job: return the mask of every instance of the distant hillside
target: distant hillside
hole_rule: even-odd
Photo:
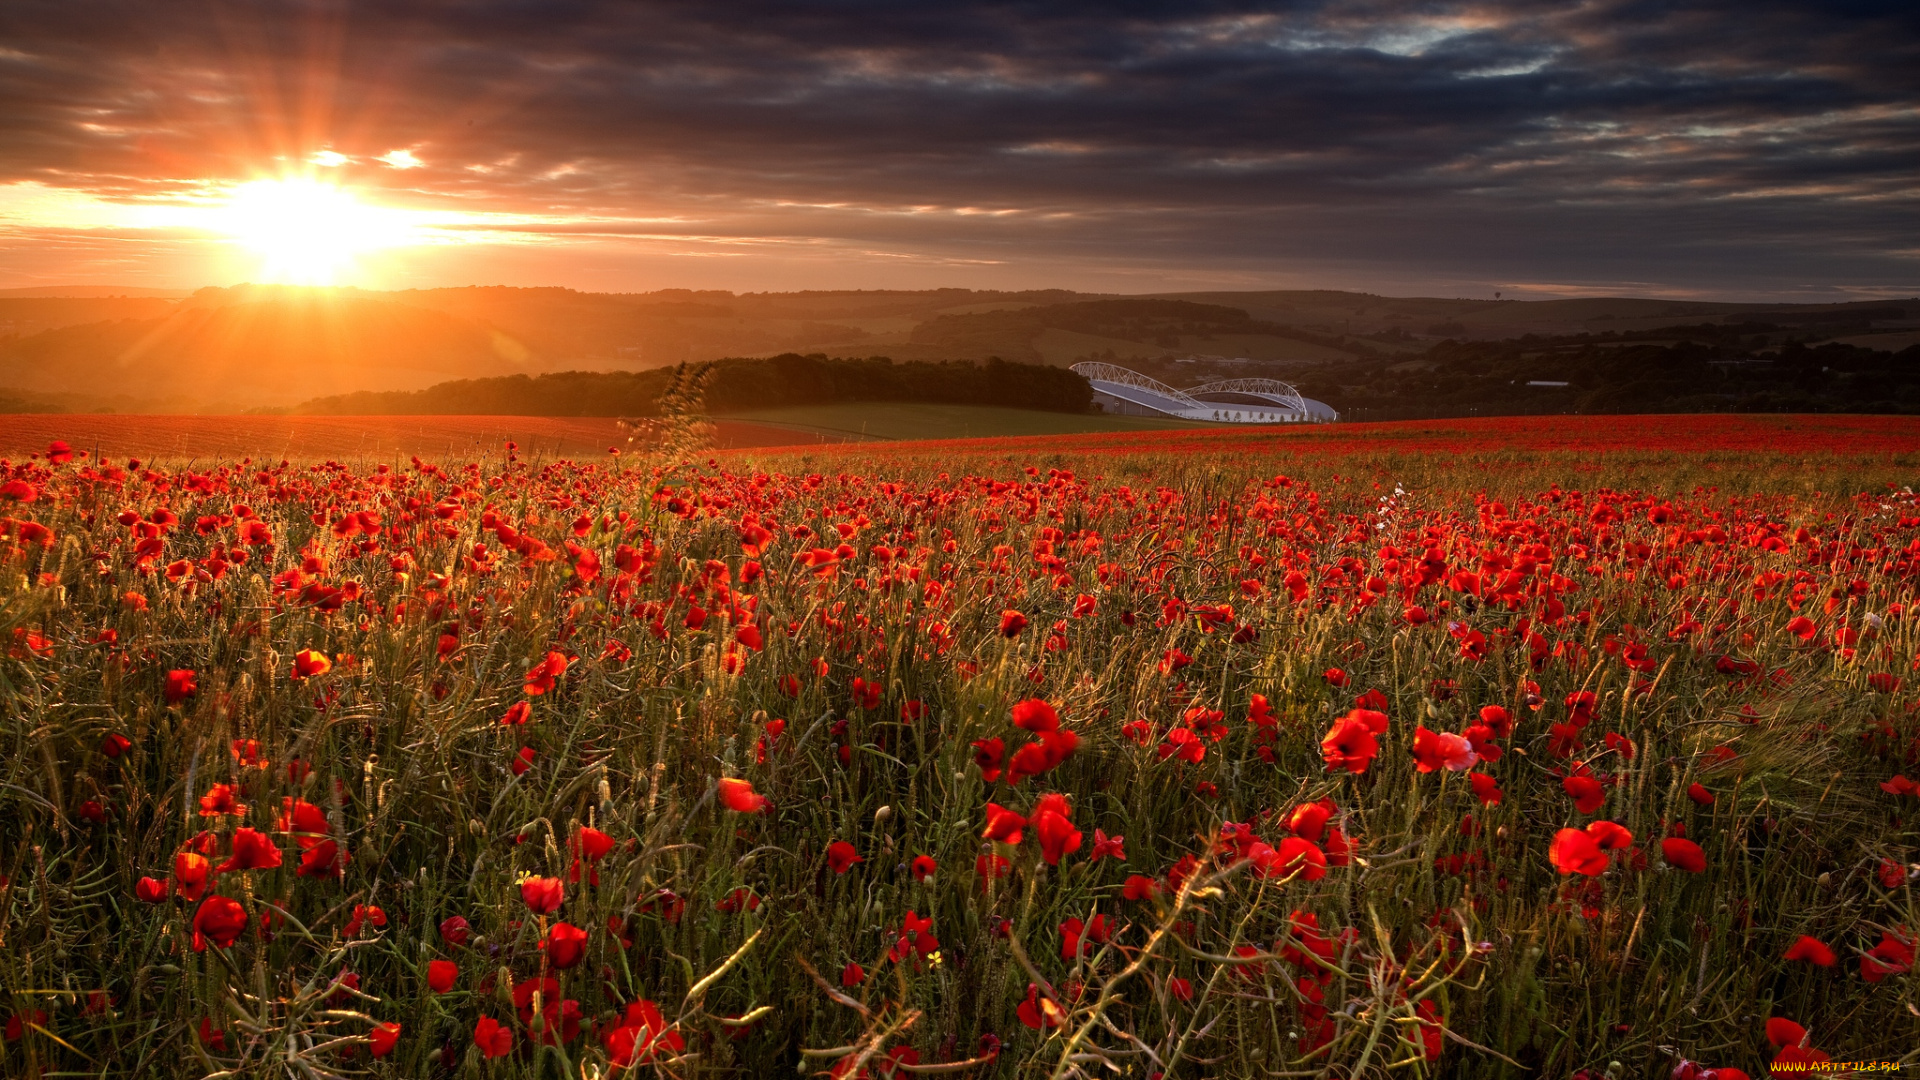
[[[190,293],[186,290],[123,286],[39,286],[31,287],[0,289],[0,298],[155,298],[169,300],[185,298]]]
[[[1330,402],[1352,421],[1556,413],[1765,412],[1920,413],[1920,344],[1904,333],[1865,334],[1836,342],[1800,327],[1750,322],[1610,333],[1550,336],[1530,335],[1498,341],[1443,341],[1418,357],[1302,367],[1288,376],[1306,395]]]
[[[770,358],[732,358],[716,362],[706,376],[704,407],[714,413],[851,402],[903,402],[995,406],[1079,413],[1090,410],[1091,390],[1085,378],[1054,367],[1003,362],[895,363],[883,357],[844,359],[815,355],[784,354]],[[661,395],[684,368],[639,371],[571,372],[447,382],[414,392],[364,392],[313,399],[291,410],[296,413],[326,415],[428,415],[432,414],[650,417],[658,414]]]
[[[286,407],[324,395],[420,391],[445,382],[558,372],[639,371],[720,358],[782,355],[889,356],[898,363],[1003,360],[1059,366],[1093,358],[1134,366],[1175,382],[1204,369],[1220,374],[1312,379],[1366,409],[1394,383],[1371,373],[1426,358],[1439,343],[1643,332],[1680,323],[1719,326],[1760,321],[1809,346],[1833,340],[1893,353],[1920,338],[1920,300],[1831,305],[1728,304],[1628,298],[1535,301],[1384,297],[1333,291],[1218,292],[1138,297],[1096,296],[1065,291],[857,290],[740,294],[670,289],[640,294],[595,294],[560,288],[481,287],[396,291],[242,286],[201,290],[186,298],[87,296],[0,296],[0,396],[71,409],[180,410]]]
[[[1170,293],[1160,298],[1233,306],[1247,311],[1252,317],[1313,331],[1371,337],[1408,335],[1416,338],[1501,339],[1529,334],[1558,335],[1609,331],[1634,331],[1684,324],[1760,321],[1783,325],[1807,325],[1920,320],[1920,299],[1829,304],[1796,304],[1713,302],[1623,297],[1535,300],[1448,299],[1433,297],[1393,297],[1324,290]]]
[[[54,298],[7,296],[0,294],[0,344],[17,339],[64,327],[111,321],[164,318],[174,307],[173,301],[159,298]]]
[[[510,335],[544,358],[616,360],[621,367],[645,368],[731,356],[773,355],[782,352],[895,352],[921,323],[955,310],[1056,303],[1077,299],[1077,294],[1059,290],[1012,293],[948,289],[917,291],[836,291],[742,294],[708,291],[672,290],[642,294],[590,294],[555,288],[529,289],[487,287],[409,291],[383,295],[393,301],[451,313]],[[977,355],[916,357],[922,359],[985,358],[992,350]]]
[[[1262,360],[1301,359],[1349,359],[1380,354],[1379,346],[1335,335],[1318,333],[1258,319],[1240,308],[1172,299],[1121,298],[938,316],[915,328],[911,342],[955,355],[968,356],[988,352],[1029,362],[1072,363],[1084,359],[1123,360],[1177,353],[1202,353]],[[1079,353],[1062,356],[1048,347],[1058,342],[1079,344]]]
[[[509,338],[444,314],[363,295],[297,290],[262,290],[236,296],[217,290],[165,308],[164,315],[65,326],[0,346],[0,386],[47,392],[172,396],[186,389],[238,401],[295,401],[321,388],[419,386],[455,375],[527,371],[530,353]]]

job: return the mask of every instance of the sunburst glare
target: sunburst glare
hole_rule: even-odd
[[[325,285],[335,283],[353,267],[357,258],[369,252],[414,242],[412,225],[404,212],[364,204],[345,188],[310,178],[296,177],[254,181],[237,187],[219,213],[219,229],[261,257],[257,280],[280,284]]]

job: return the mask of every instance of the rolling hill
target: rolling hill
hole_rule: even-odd
[[[1332,291],[1211,292],[1119,297],[1046,290],[1000,292],[957,289],[752,293],[670,290],[639,294],[595,294],[560,288],[481,287],[396,291],[238,286],[175,298],[75,289],[76,295],[0,294],[0,400],[21,408],[205,411],[287,407],[322,396],[419,390],[449,381],[568,371],[639,371],[724,357],[769,357],[786,353],[924,361],[1003,359],[1058,367],[1091,358],[1128,364],[1180,385],[1200,373],[1309,378],[1352,401],[1398,362],[1421,361],[1445,338],[1465,342],[1640,331],[1682,323],[1722,326],[1763,321],[1809,343],[1830,339],[1890,353],[1911,344],[1920,325],[1920,300],[1821,305],[1704,303],[1637,298],[1526,301],[1388,297]]]

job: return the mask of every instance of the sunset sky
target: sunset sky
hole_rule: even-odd
[[[252,280],[324,281],[373,287],[546,283],[591,290],[1060,287],[1102,291],[1327,287],[1441,296],[1640,294],[1824,300],[1920,295],[1920,6],[1913,3],[1172,3],[610,3],[6,2],[0,16],[0,289],[81,283],[178,288]]]

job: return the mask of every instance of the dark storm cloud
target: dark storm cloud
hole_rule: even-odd
[[[722,3],[108,4],[9,2],[0,16],[0,177],[132,198],[168,194],[197,179],[243,177],[327,147],[354,159],[353,179],[426,201],[593,219],[560,232],[817,240],[959,259],[1051,258],[1157,267],[1337,273],[1341,280],[1622,281],[1726,291],[1914,284],[1920,276],[1920,8],[1910,3],[1358,3],[820,4]],[[425,167],[392,171],[370,159],[409,147]]]

